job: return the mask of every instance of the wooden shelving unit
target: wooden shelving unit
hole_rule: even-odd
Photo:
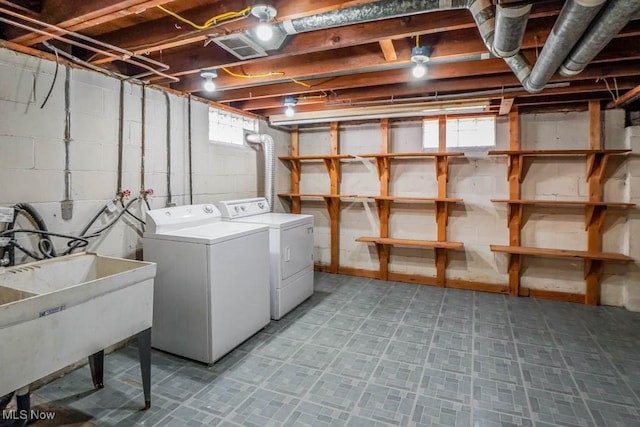
[[[375,237],[365,236],[357,238],[356,241],[366,243],[375,244],[379,261],[379,275],[382,280],[390,279],[389,267],[391,246],[399,246],[421,248],[433,248],[435,252],[436,274],[435,283],[443,288],[446,284],[446,278],[447,250],[463,250],[463,242],[448,242],[446,235],[450,204],[462,202],[462,199],[447,198],[448,166],[448,157],[462,157],[464,152],[446,152],[446,118],[440,117],[440,131],[439,152],[415,152],[397,153],[389,152],[388,135],[388,121],[383,121],[382,125],[383,139],[380,153],[368,153],[360,154],[356,157],[375,159],[380,183],[380,195],[373,197],[377,205],[380,224],[380,236]],[[435,171],[438,184],[438,192],[437,197],[430,198],[426,197],[393,196],[389,194],[389,186],[391,163],[392,159],[413,160],[420,160],[430,158],[435,159]],[[435,215],[438,228],[436,241],[403,239],[391,238],[389,234],[389,220],[392,203],[435,203]],[[423,283],[428,282],[430,278],[422,278]],[[402,278],[402,275],[394,275],[395,278]]]
[[[290,200],[292,213],[301,213],[301,200],[322,200],[326,203],[331,223],[331,261],[329,265],[316,267],[331,272],[341,271],[339,264],[339,222],[341,201],[349,199],[362,200],[374,200],[377,206],[380,223],[380,235],[374,237],[362,236],[355,241],[376,245],[380,267],[378,272],[357,271],[357,273],[366,274],[385,280],[390,279],[390,273],[394,280],[404,280],[422,283],[434,283],[445,287],[446,250],[463,250],[462,242],[449,242],[445,239],[449,213],[449,205],[462,202],[462,199],[447,197],[448,165],[448,158],[465,156],[460,152],[447,152],[444,138],[446,121],[443,116],[441,120],[441,136],[439,152],[399,153],[389,152],[389,122],[385,119],[381,120],[382,143],[380,153],[368,153],[353,155],[339,153],[338,123],[331,123],[331,153],[319,155],[299,155],[299,136],[297,128],[292,131],[292,155],[280,157],[291,168],[291,192],[278,195]],[[435,170],[438,187],[437,197],[402,196],[389,195],[390,167],[393,159],[406,160],[422,160],[430,158],[435,160]],[[438,226],[437,241],[393,238],[389,236],[389,220],[391,207],[394,203],[417,204],[434,204],[436,221]],[[339,185],[342,162],[350,162],[360,158],[375,158],[380,184],[380,194],[375,196],[339,195]],[[405,275],[388,272],[390,250],[392,246],[434,249],[437,273],[437,278],[405,277]],[[331,182],[331,188],[329,194],[300,194],[300,181],[301,165],[306,162],[324,162]]]
[[[508,208],[507,215],[509,231],[509,245],[491,245],[491,251],[509,254],[508,270],[509,278],[509,294],[514,296],[535,294],[540,297],[563,299],[573,301],[579,300],[590,305],[596,305],[599,301],[600,278],[603,262],[631,262],[631,258],[622,254],[602,252],[602,234],[605,215],[609,208],[628,208],[635,205],[628,203],[604,202],[602,198],[602,185],[609,157],[615,155],[624,155],[632,150],[610,150],[602,148],[601,133],[600,103],[596,101],[589,103],[590,126],[589,131],[589,148],[574,150],[519,150],[519,117],[516,109],[509,116],[510,149],[502,151],[489,151],[489,155],[508,155],[509,199],[491,200],[498,203],[507,203]],[[589,199],[584,201],[524,200],[520,198],[520,184],[524,178],[524,157],[536,158],[540,156],[586,156],[586,179],[589,185]],[[521,229],[523,225],[523,209],[526,206],[585,207],[585,227],[588,239],[587,251],[544,248],[521,247]],[[521,256],[529,256],[559,258],[576,258],[584,261],[586,288],[585,295],[563,294],[558,292],[526,290],[520,289]]]

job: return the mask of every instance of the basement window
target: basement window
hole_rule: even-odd
[[[495,116],[483,116],[477,117],[446,119],[446,144],[447,148],[457,148],[494,147],[496,143],[496,123]],[[428,119],[423,121],[423,149],[429,150],[438,149],[439,143],[439,121],[436,119]]]
[[[245,132],[250,133],[254,133],[258,131],[258,120],[246,117],[223,110],[209,107],[209,141],[214,142],[225,143],[237,145],[243,145]]]

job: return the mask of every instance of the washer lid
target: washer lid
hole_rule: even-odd
[[[187,205],[151,210],[146,212],[146,231],[152,234],[159,233],[163,234],[175,230],[207,224],[221,221],[221,212],[212,204],[200,204],[198,205]]]
[[[281,213],[267,213],[263,214],[231,220],[234,222],[239,222],[257,224],[266,224],[273,228],[286,228],[301,225],[313,225],[313,215]]]
[[[236,222],[213,222],[213,223],[173,230],[168,231],[164,233],[144,233],[145,239],[151,239],[177,241],[192,243],[209,244],[214,244],[234,239],[240,238],[257,233],[268,231],[268,227],[265,225]]]

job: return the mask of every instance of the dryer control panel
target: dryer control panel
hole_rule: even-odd
[[[228,201],[221,201],[219,204],[220,210],[224,219],[234,219],[268,213],[270,212],[270,207],[266,198],[251,198],[249,199],[243,199]]]

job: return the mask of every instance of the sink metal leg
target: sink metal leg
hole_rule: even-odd
[[[102,389],[104,386],[103,380],[104,374],[104,349],[88,357],[91,373],[94,386],[98,389]]]
[[[145,402],[145,410],[150,408],[151,404],[151,394],[150,390],[151,386],[151,328],[141,332],[137,336],[137,341],[139,353],[139,357]]]

